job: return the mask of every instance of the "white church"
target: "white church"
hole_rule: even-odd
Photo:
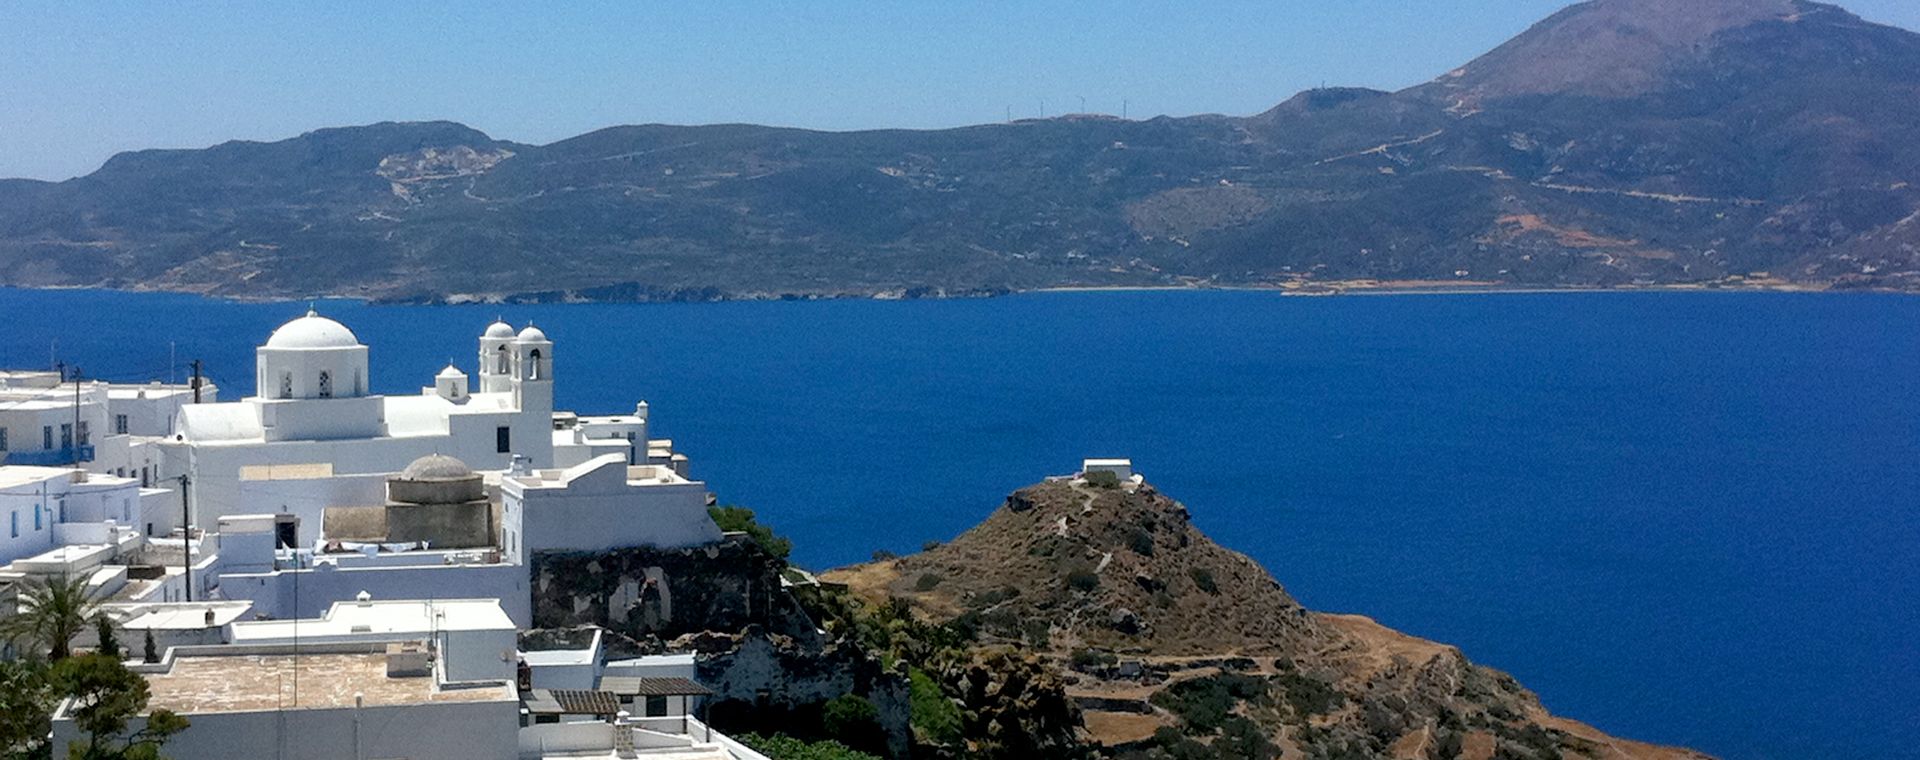
[[[372,394],[367,347],[343,324],[310,311],[276,329],[256,354],[256,395],[236,401],[184,406],[174,435],[161,442],[168,478],[187,477],[187,501],[196,526],[210,526],[223,515],[284,511],[273,499],[333,501],[328,495],[285,481],[325,481],[343,476],[394,472],[419,457],[436,454],[454,457],[480,470],[508,470],[519,457],[522,468],[564,469],[615,453],[631,464],[658,464],[685,472],[685,458],[672,454],[670,441],[648,441],[645,402],[631,415],[588,417],[554,411],[554,344],[541,330],[530,325],[517,331],[503,321],[490,325],[478,339],[478,387],[460,370],[450,365],[417,395],[393,396]]]

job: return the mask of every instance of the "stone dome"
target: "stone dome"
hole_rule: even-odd
[[[482,477],[460,460],[449,456],[434,454],[416,459],[401,472],[387,480],[388,499],[394,503],[419,505],[456,504],[484,500],[486,496]]]
[[[515,332],[511,326],[503,321],[496,321],[487,327],[482,337],[493,339],[511,339],[515,336]]]
[[[477,473],[466,464],[457,458],[436,454],[419,457],[411,463],[398,475],[396,479],[411,481],[439,481],[462,480],[478,477]]]
[[[273,332],[266,344],[266,348],[285,349],[311,349],[352,348],[360,345],[354,333],[339,322],[319,315],[310,309],[307,314],[284,324]]]
[[[517,340],[521,342],[546,342],[548,339],[544,332],[530,324],[518,333]]]

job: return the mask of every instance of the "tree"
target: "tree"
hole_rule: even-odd
[[[12,617],[0,622],[0,638],[29,645],[37,652],[45,651],[49,659],[56,662],[71,656],[71,642],[86,626],[89,618],[95,614],[100,602],[89,593],[87,575],[53,578],[33,578],[22,582],[19,597],[19,611]]]
[[[775,760],[881,760],[879,756],[854,750],[838,742],[829,740],[814,742],[808,742],[778,734],[764,736],[752,733],[744,733],[734,737],[742,743]]]
[[[755,513],[749,508],[730,505],[708,507],[709,515],[723,532],[744,532],[765,551],[784,562],[791,552],[792,544],[790,540],[776,534],[767,526],[757,522]]]
[[[877,707],[868,699],[854,694],[845,694],[825,703],[822,710],[821,727],[827,735],[857,750],[885,751],[886,735],[880,724]]]
[[[50,730],[50,715],[58,699],[50,680],[47,665],[36,661],[0,662],[0,758],[18,758],[41,757],[46,738]]]
[[[99,654],[91,654],[65,658],[53,666],[52,680],[59,690],[74,698],[69,713],[77,727],[87,735],[87,740],[72,742],[67,753],[70,760],[160,760],[159,748],[171,737],[189,726],[186,719],[167,710],[156,710],[146,716],[143,727],[129,732],[130,722],[146,711],[150,694],[146,679],[128,669],[118,658]]]
[[[96,651],[100,654],[118,659],[122,654],[121,648],[114,634],[112,622],[106,614],[102,613],[94,616],[96,631],[99,643]]]

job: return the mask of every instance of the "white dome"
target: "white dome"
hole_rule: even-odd
[[[354,333],[339,322],[323,317],[310,310],[306,315],[286,323],[272,333],[266,344],[267,348],[294,349],[350,348],[360,345]]]
[[[515,332],[511,326],[503,321],[496,321],[487,327],[484,333],[483,337],[496,339],[501,338],[510,339],[515,336]]]
[[[521,342],[544,342],[548,341],[547,336],[542,331],[530,324],[518,333],[517,340]]]
[[[436,377],[441,378],[465,378],[466,374],[456,367],[450,364],[438,373]]]

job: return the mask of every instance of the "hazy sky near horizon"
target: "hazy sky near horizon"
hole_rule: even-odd
[[[987,2],[771,2],[634,0],[559,4],[471,3],[460,6],[344,0],[324,3],[85,3],[15,0],[0,5],[0,177],[61,179],[90,172],[115,152],[149,147],[203,147],[231,139],[277,140],[317,128],[391,120],[455,119],[502,139],[542,144],[615,124],[747,122],[824,129],[937,128],[1040,115],[1084,110],[1138,116],[1260,112],[1300,90],[1322,84],[1398,89],[1430,79],[1486,51],[1566,4],[1564,0],[1402,0],[1150,2],[1146,0]],[[1842,4],[1870,20],[1920,30],[1920,1],[1852,0]]]

